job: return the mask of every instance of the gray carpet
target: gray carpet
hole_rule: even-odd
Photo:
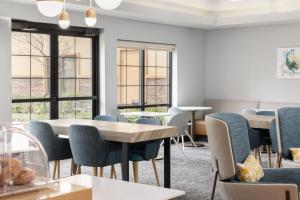
[[[186,194],[185,196],[175,199],[178,200],[208,200],[210,196],[212,185],[213,180],[213,176],[211,166],[210,157],[207,145],[202,148],[190,148],[186,147],[183,152],[184,152],[185,156],[183,154],[176,145],[172,145],[171,152],[171,184],[173,189],[185,190]],[[141,162],[139,167],[140,183],[152,185],[156,184],[153,170],[151,162]],[[70,161],[64,161],[61,165],[61,176],[64,177],[69,175],[70,165]],[[157,164],[160,176],[161,183],[163,186],[163,160],[158,160]],[[88,174],[92,174],[92,168],[82,167],[82,173]],[[120,165],[116,166],[117,174],[117,178],[121,179]],[[110,168],[108,167],[104,169],[104,176],[109,177],[110,172]],[[217,192],[215,200],[220,200],[222,199]],[[130,176],[132,181],[132,167],[130,164]],[[265,154],[262,159],[266,161]],[[161,150],[160,155],[163,155],[163,150]]]

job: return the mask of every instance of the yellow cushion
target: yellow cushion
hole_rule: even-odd
[[[240,181],[247,182],[258,182],[264,175],[263,169],[260,163],[254,156],[250,154],[243,163],[237,163],[237,177]]]
[[[298,162],[300,162],[300,148],[290,148],[290,151],[292,155],[293,159],[293,161]]]

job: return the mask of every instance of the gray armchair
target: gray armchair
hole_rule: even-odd
[[[142,142],[131,144],[129,150],[129,160],[133,162],[134,181],[138,183],[138,165],[139,161],[149,161],[151,160],[156,180],[158,186],[160,186],[159,176],[158,173],[155,158],[157,158],[158,153],[160,148],[160,144],[162,143],[162,140],[154,140],[152,141]],[[136,121],[137,124],[140,124],[161,125],[161,121],[159,119],[149,118],[141,118]]]
[[[283,159],[287,160],[295,164],[297,163],[293,162],[292,156],[290,153],[290,148],[294,147],[295,148],[300,148],[300,139],[299,141],[300,133],[300,107],[288,107],[286,108],[282,108],[278,109],[277,113],[276,125],[278,122],[278,127],[277,125],[276,129],[275,133],[271,133],[271,138],[273,135],[273,139],[274,141],[275,139],[278,144],[277,151],[278,149],[277,163],[277,167],[280,167],[282,159]]]
[[[119,122],[118,121],[118,117],[117,116],[109,115],[99,115],[95,117],[94,120],[103,121]]]
[[[76,125],[71,125],[69,129],[69,137],[71,148],[75,163],[78,167],[77,168],[77,174],[81,174],[81,166],[93,167],[94,171],[94,175],[97,176],[98,167],[100,167],[100,176],[103,176],[103,168],[107,166],[111,166],[111,178],[115,177],[116,179],[116,174],[115,170],[114,165],[121,163],[122,159],[122,155],[121,144],[118,143],[105,141],[102,137],[101,133],[96,128],[92,126]]]
[[[278,200],[298,200],[299,187],[300,183],[300,169],[264,169],[264,176],[258,183],[252,183],[240,182],[236,177],[236,163],[242,163],[250,153],[250,147],[248,135],[248,125],[246,119],[242,116],[238,114],[228,113],[217,113],[206,116],[208,135],[209,148],[211,153],[212,163],[215,174],[214,184],[212,196],[212,200],[214,197],[215,189],[218,182],[218,188],[221,195],[225,200],[263,200],[267,199]]]
[[[53,179],[58,178],[60,178],[60,161],[63,160],[68,159],[72,159],[72,153],[70,148],[69,139],[65,138],[61,138],[54,134],[54,133],[51,126],[47,123],[38,121],[31,121],[29,124],[29,132],[37,138],[40,142],[44,148],[47,154],[49,162],[54,161]],[[71,164],[71,171],[70,173],[72,174],[73,161]]]

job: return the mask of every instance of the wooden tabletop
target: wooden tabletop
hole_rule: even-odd
[[[51,125],[53,129],[56,134],[64,135],[68,135],[68,128],[72,125],[87,125],[96,127],[100,131],[103,136],[105,140],[119,142],[129,143],[133,143],[152,140],[173,137],[178,136],[178,132],[176,127],[170,126],[149,125],[129,123],[115,122],[99,121],[95,120],[79,119],[59,119],[55,120],[48,120],[44,121]]]
[[[276,117],[272,116],[258,115],[254,115],[248,114],[250,115],[244,115],[244,117],[248,120],[249,124],[249,125],[251,128],[266,129],[270,129],[272,120]]]
[[[120,113],[123,115],[128,117],[129,116],[145,117],[153,118],[157,117],[161,117],[172,116],[174,115],[174,113],[162,112],[155,112],[141,111],[137,111],[139,112],[134,112]]]
[[[205,111],[210,110],[213,108],[211,107],[204,107],[190,106],[182,106],[178,107],[178,108],[184,111]]]
[[[79,176],[74,176],[66,178],[60,179],[69,183],[92,188],[93,200],[136,200],[166,200],[175,198],[183,195],[186,193],[183,191],[163,188],[161,187],[147,185],[121,181],[119,180],[110,179],[92,176],[84,175],[77,175]]]

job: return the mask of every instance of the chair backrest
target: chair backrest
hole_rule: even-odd
[[[272,150],[277,153],[279,152],[278,145],[277,133],[276,126],[276,119],[273,119],[271,122],[270,133],[271,142],[272,146]]]
[[[123,115],[122,115],[118,109],[114,109],[108,113],[110,114],[108,115],[115,116],[117,117],[119,122],[128,122],[127,118]]]
[[[242,163],[250,153],[250,147],[248,135],[248,127],[246,119],[242,116],[238,114],[230,113],[215,113],[207,116],[206,119],[207,126],[209,147],[211,154],[213,166],[214,170],[219,170],[219,174],[220,180],[224,180],[232,178],[236,172],[236,163]]]
[[[135,144],[134,145],[140,149],[143,149],[143,155],[146,160],[150,160],[156,158],[159,152],[161,141],[162,143],[162,139],[158,139],[160,140],[155,140],[144,142],[139,143]],[[149,118],[141,118],[136,121],[137,124],[141,124],[158,125],[162,125],[161,121],[159,119]]]
[[[177,107],[171,107],[168,109],[168,113],[172,113],[176,114],[179,113],[183,113],[183,110],[182,110]]]
[[[99,115],[95,117],[94,120],[103,121],[119,122],[118,121],[118,120],[117,116],[105,115]]]
[[[29,124],[29,132],[33,135],[39,140],[46,152],[48,157],[48,160],[51,161],[54,156],[55,158],[55,144],[57,137],[54,133],[51,126],[47,123],[45,122],[35,121],[31,121]]]
[[[277,119],[279,123],[279,128],[280,140],[279,140],[282,153],[282,156],[285,158],[291,159],[290,148],[294,147],[299,148],[300,146],[300,139],[299,141],[300,133],[300,107],[287,107],[285,108],[280,108],[278,111],[278,119]]]
[[[275,116],[275,111],[259,111],[255,114],[258,115],[272,116]]]
[[[186,113],[180,112],[182,113],[178,113],[172,116],[169,120],[167,124],[169,126],[176,126],[178,130],[178,134],[180,135],[184,134],[185,131],[188,125],[188,120],[185,114]]]
[[[159,119],[149,118],[141,118],[137,120],[136,123],[138,124],[142,124],[157,125],[162,125],[161,121]]]
[[[92,126],[78,125],[71,125],[69,129],[69,139],[74,161],[77,164],[84,166],[100,166],[104,163],[109,149],[108,148],[107,142],[104,141],[100,133],[96,128]]]
[[[249,115],[256,115],[257,111],[253,109],[243,109],[242,112],[242,114]]]

